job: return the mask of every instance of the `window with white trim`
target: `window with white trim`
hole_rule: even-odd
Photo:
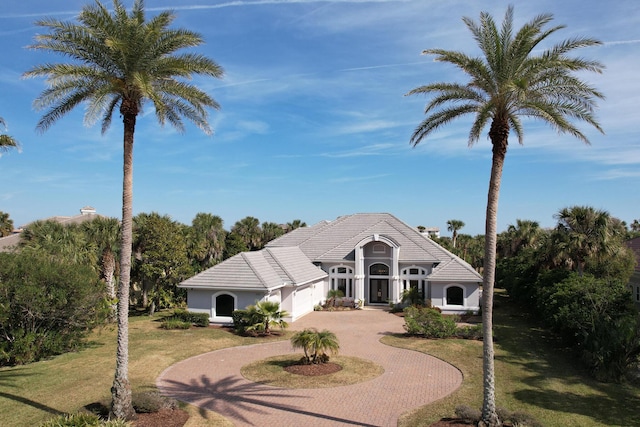
[[[425,268],[415,266],[401,269],[401,276],[402,290],[405,291],[412,289],[412,288],[417,289],[421,299],[426,298],[426,280],[427,272]]]
[[[330,283],[331,289],[336,290],[341,290],[345,297],[354,297],[353,282],[353,268],[346,266],[338,266],[330,269]]]
[[[446,305],[464,305],[464,291],[462,287],[456,286],[451,286],[446,289]]]

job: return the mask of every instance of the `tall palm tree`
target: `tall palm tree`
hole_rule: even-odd
[[[594,88],[577,77],[576,73],[584,71],[601,73],[604,67],[599,62],[568,56],[575,49],[599,45],[599,41],[589,38],[577,37],[563,41],[547,49],[542,48],[541,43],[565,26],[546,27],[554,18],[549,14],[538,15],[514,33],[513,24],[513,8],[509,6],[500,29],[488,13],[482,11],[479,22],[466,17],[462,19],[471,32],[482,53],[480,57],[472,57],[460,52],[441,49],[428,49],[422,53],[435,55],[437,61],[453,64],[469,76],[467,84],[441,82],[418,87],[410,91],[407,95],[424,94],[432,96],[425,109],[426,118],[415,128],[410,141],[415,146],[433,132],[459,117],[471,114],[475,116],[469,135],[469,146],[477,142],[484,128],[490,127],[488,134],[492,145],[492,163],[487,202],[485,236],[485,254],[483,278],[483,327],[484,339],[483,362],[483,399],[482,417],[484,425],[499,425],[495,409],[494,357],[492,327],[493,288],[495,279],[497,210],[502,171],[508,144],[509,132],[514,131],[519,143],[523,144],[523,117],[540,119],[561,133],[568,133],[589,144],[588,138],[573,124],[573,120],[584,121],[603,132],[594,115],[597,98],[603,99],[603,95]]]
[[[0,153],[5,152],[12,148],[19,148],[20,146],[17,140],[9,135],[2,133],[0,136]],[[0,116],[0,126],[2,126],[3,130],[6,130],[6,123],[4,119]]]
[[[267,243],[276,238],[282,236],[285,232],[282,226],[276,223],[272,222],[263,222],[261,226],[262,232],[262,242],[261,246],[264,247]]]
[[[192,221],[192,225],[189,229],[189,252],[191,257],[197,265],[198,272],[215,265],[221,261],[223,257],[226,232],[223,227],[223,219],[219,216],[206,213],[198,213]]]
[[[516,219],[516,225],[510,224],[505,232],[499,234],[497,242],[497,251],[500,256],[505,257],[512,257],[520,253],[521,249],[538,247],[544,233],[537,221],[527,220]]]
[[[131,263],[132,223],[133,146],[136,121],[145,103],[150,102],[161,125],[168,122],[180,131],[184,130],[183,116],[206,133],[211,134],[206,107],[220,108],[211,96],[185,80],[196,74],[222,78],[223,69],[211,59],[195,53],[175,53],[183,49],[195,47],[203,43],[201,35],[188,30],[169,28],[176,15],[166,11],[146,20],[143,0],[135,0],[130,14],[120,0],[113,0],[113,12],[100,2],[84,7],[75,22],[64,22],[54,19],[40,20],[36,24],[47,29],[48,33],[38,35],[32,48],[60,54],[72,61],[67,63],[49,63],[37,66],[24,74],[28,77],[46,76],[48,86],[35,101],[35,107],[48,110],[36,125],[42,132],[81,103],[87,103],[85,122],[92,124],[101,119],[103,134],[110,126],[115,111],[123,120],[123,182],[122,233],[118,298],[118,340],[115,375],[112,390],[112,415],[118,418],[129,418],[134,414],[131,402],[131,388],[128,378],[128,305]]]
[[[262,241],[262,231],[260,227],[260,222],[256,217],[248,216],[235,223],[231,230],[232,233],[238,234],[246,246],[251,250],[255,250],[261,247]]]
[[[613,220],[609,213],[603,210],[597,210],[592,207],[584,206],[575,206],[561,209],[555,216],[558,221],[556,231],[558,255],[567,257],[580,276],[583,275],[585,265],[588,259],[613,249],[610,243],[613,237],[620,234],[616,232]]]
[[[96,273],[98,272],[96,251],[94,243],[87,240],[87,236],[83,232],[78,224],[73,224],[65,225],[59,222],[51,220],[39,220],[29,224],[27,228],[21,233],[19,247],[24,251],[33,251],[40,252],[54,259],[64,259],[73,263],[85,265],[91,267]]]
[[[117,257],[121,239],[120,232],[120,224],[117,219],[98,216],[94,220],[83,222],[81,227],[87,235],[89,240],[94,244],[100,259],[100,269],[101,279],[105,281],[107,295],[112,304],[109,319],[111,321],[115,321],[117,312],[117,299],[116,287],[114,283],[117,267]]]
[[[452,232],[452,245],[454,249],[456,246],[456,242],[458,233],[456,233],[466,225],[463,221],[459,220],[452,219],[447,221],[447,230]]]

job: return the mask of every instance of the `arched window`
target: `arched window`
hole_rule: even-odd
[[[452,286],[446,289],[446,305],[464,305],[464,292],[462,288],[457,286]]]
[[[216,304],[216,316],[226,316],[231,317],[234,310],[234,302],[235,300],[233,296],[228,294],[222,294],[217,296],[215,300]]]
[[[380,263],[375,263],[377,264],[372,264],[370,267],[369,274],[375,276],[388,276],[389,274],[389,268],[387,265]]]

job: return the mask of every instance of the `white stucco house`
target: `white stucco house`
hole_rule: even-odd
[[[366,213],[342,216],[332,221],[322,221],[310,227],[299,228],[270,242],[260,251],[240,253],[182,282],[179,286],[187,289],[188,310],[195,312],[207,312],[212,323],[230,323],[232,312],[262,300],[276,300],[290,315],[287,321],[293,321],[312,311],[315,305],[325,302],[329,289],[341,289],[346,297],[364,301],[365,305],[400,303],[403,290],[416,287],[423,297],[446,313],[478,312],[480,305],[480,286],[482,278],[470,265],[415,229],[388,213]]]

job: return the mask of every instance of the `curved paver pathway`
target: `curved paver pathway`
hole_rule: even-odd
[[[429,355],[384,345],[378,341],[385,334],[403,332],[403,319],[379,309],[366,309],[347,312],[312,312],[291,325],[290,329],[299,330],[309,327],[332,330],[339,338],[341,355],[361,357],[381,365],[385,371],[382,375],[366,382],[348,386],[318,389],[287,389],[263,385],[246,380],[240,373],[240,367],[260,359],[293,352],[290,342],[284,341],[223,349],[186,359],[166,369],[156,381],[161,393],[226,416],[237,426],[276,426],[280,427],[321,426],[396,426],[398,418],[405,412],[444,397],[458,388],[462,382],[462,374],[453,366]]]

